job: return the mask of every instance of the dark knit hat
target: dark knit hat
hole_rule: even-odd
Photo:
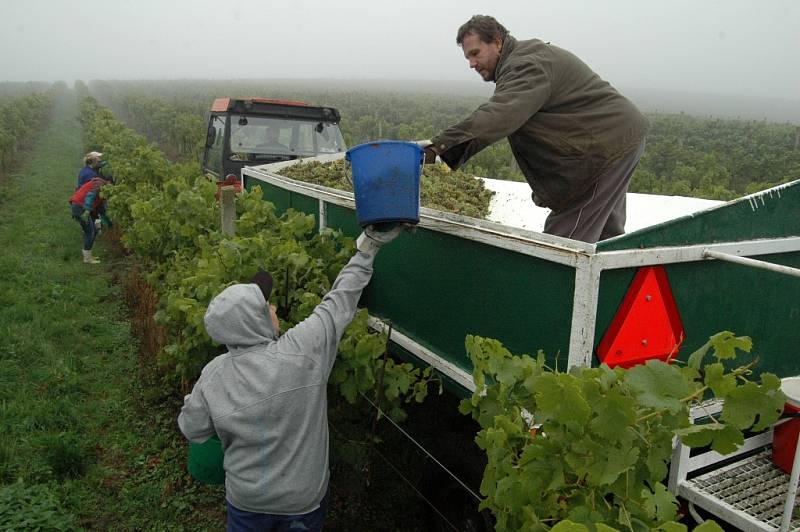
[[[272,290],[273,284],[273,280],[271,275],[267,271],[260,270],[255,274],[251,280],[251,283],[258,285],[263,295],[266,302],[268,303],[270,295]]]

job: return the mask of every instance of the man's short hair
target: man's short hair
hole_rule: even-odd
[[[460,27],[458,31],[456,40],[458,46],[461,46],[464,39],[467,34],[472,34],[476,35],[484,42],[489,43],[498,38],[503,42],[509,34],[508,30],[493,17],[484,15],[475,15]]]

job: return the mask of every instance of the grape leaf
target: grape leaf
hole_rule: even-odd
[[[659,410],[666,409],[672,412],[677,412],[684,407],[680,400],[689,394],[689,387],[677,368],[657,360],[649,360],[646,364],[636,366],[628,370],[625,376],[625,381],[634,392],[642,405]]]
[[[665,478],[668,471],[667,464],[669,463],[672,447],[672,432],[668,430],[662,430],[660,431],[654,431],[651,440],[650,446],[646,451],[646,464],[647,468],[650,473],[650,479],[656,480]]]
[[[736,378],[732,373],[725,374],[725,367],[720,363],[715,363],[711,364],[707,364],[704,369],[705,373],[704,384],[712,389],[717,398],[723,398],[736,387]]]
[[[603,391],[608,391],[614,383],[615,384],[619,379],[619,375],[616,370],[609,368],[606,364],[602,364],[599,369],[601,373],[598,379],[600,386]]]
[[[718,423],[707,423],[709,424],[697,425],[677,430],[676,433],[684,444],[690,447],[704,447],[710,445],[713,450],[723,454],[728,454],[736,450],[740,445],[744,443],[744,437],[740,430],[732,426]]]
[[[636,413],[632,402],[629,397],[624,396],[617,387],[609,391],[607,395],[592,405],[597,415],[589,423],[590,429],[604,439],[614,443],[626,438],[626,428],[634,423],[636,419]]]
[[[710,337],[706,343],[688,357],[687,366],[695,369],[699,369],[703,359],[710,349],[714,348],[714,356],[719,360],[736,358],[736,348],[749,353],[752,347],[752,340],[748,337],[736,337],[731,331],[723,331]]]
[[[658,482],[654,484],[654,491],[644,488],[641,494],[645,508],[651,515],[654,515],[657,522],[661,522],[672,521],[675,517],[678,504],[675,498],[662,483]]]
[[[494,374],[497,382],[510,386],[523,379],[531,372],[531,361],[530,357],[510,357],[508,358],[491,358],[489,364],[490,369]]]
[[[639,457],[639,451],[638,447],[629,447],[625,448],[611,447],[606,446],[605,453],[596,456],[594,462],[588,469],[588,481],[597,485],[609,485],[616,481],[621,474],[635,466]]]
[[[496,415],[494,421],[497,428],[504,431],[509,438],[521,437],[524,433],[520,422],[512,420],[508,415]]]
[[[726,397],[722,412],[721,419],[741,430],[750,429],[757,431],[763,430],[777,421],[783,409],[784,403],[784,394],[774,392],[765,394],[763,389],[755,383],[748,382],[732,390]]]
[[[752,348],[752,340],[748,337],[736,337],[732,332],[724,331],[712,336],[709,341],[714,350],[714,355],[719,360],[731,359],[736,357],[736,349],[749,353]]]
[[[561,374],[545,373],[536,380],[535,394],[537,406],[536,418],[544,420],[553,420],[563,425],[571,432],[580,434],[584,432],[584,426],[588,421],[592,410],[581,393],[577,379],[573,376],[568,374]]]
[[[541,481],[542,489],[550,491],[557,490],[565,486],[564,465],[563,460],[553,460],[552,457],[560,455],[563,450],[561,444],[552,441],[548,438],[538,438],[533,443],[525,447],[516,465],[526,474]]]
[[[582,496],[578,496],[570,500],[569,511],[567,518],[572,522],[589,527],[590,529],[594,527],[596,523],[602,521],[604,517],[594,507],[591,500],[587,500],[587,498]]]
[[[408,373],[400,371],[386,371],[384,375],[384,393],[386,398],[390,400],[398,398],[407,392],[412,384],[412,380]]]
[[[349,403],[354,404],[357,398],[358,388],[355,377],[351,375],[344,380],[340,386],[340,390],[343,395]]]

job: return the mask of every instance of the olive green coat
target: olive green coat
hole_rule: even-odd
[[[510,36],[504,41],[495,73],[496,85],[493,96],[463,121],[445,130],[432,140],[444,161],[453,169],[460,168],[472,155],[507,136],[516,160],[532,189],[535,203],[558,211],[564,209],[589,188],[623,155],[642,142],[647,129],[647,121],[636,107],[572,53],[537,39],[519,41]]]

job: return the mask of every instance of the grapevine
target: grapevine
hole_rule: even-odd
[[[744,430],[760,431],[767,428],[779,418],[785,401],[777,376],[767,373],[752,381],[751,363],[727,371],[723,363],[735,358],[737,350],[750,352],[751,340],[725,331],[714,336],[682,366],[654,360],[627,370],[605,366],[574,368],[565,374],[546,367],[544,354],[514,356],[496,340],[468,336],[465,345],[474,366],[475,394],[460,405],[460,412],[471,415],[482,427],[475,440],[489,458],[481,486],[484,508],[489,508],[497,518],[497,530],[546,530],[568,519],[576,528],[554,527],[559,530],[610,530],[683,529],[675,522],[677,502],[664,485],[674,435],[690,446],[708,446],[721,453],[730,453],[742,442]],[[690,424],[689,409],[708,396],[726,401],[720,417],[703,424]],[[712,361],[703,363],[710,351]]]
[[[51,108],[53,103],[54,90],[38,92],[0,103],[0,174],[9,170],[19,153],[22,146],[31,139],[43,119]]]

